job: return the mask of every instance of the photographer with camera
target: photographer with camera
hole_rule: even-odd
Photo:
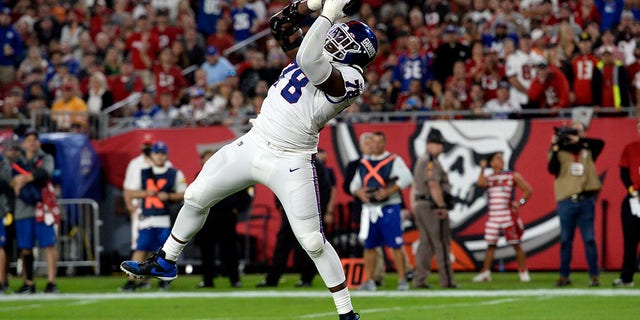
[[[595,162],[604,147],[604,140],[585,137],[585,127],[581,122],[573,121],[570,127],[555,128],[556,132],[552,137],[552,145],[548,155],[549,160],[548,171],[555,176],[555,196],[557,203],[557,211],[560,221],[560,252],[561,256],[560,277],[556,282],[556,286],[566,286],[571,284],[570,276],[570,266],[573,250],[572,246],[576,227],[580,229],[586,254],[590,279],[589,286],[599,286],[599,272],[597,262],[597,250],[594,233],[595,199],[601,187],[601,182],[596,171]]]
[[[422,155],[417,161],[414,168],[413,192],[414,196],[413,209],[415,220],[420,236],[415,258],[415,269],[413,281],[414,288],[429,288],[427,281],[431,268],[431,260],[435,254],[438,265],[439,283],[442,288],[458,288],[453,278],[453,271],[449,257],[451,236],[448,213],[453,207],[453,200],[450,194],[451,186],[447,174],[437,158],[444,151],[444,139],[442,133],[437,129],[432,128],[427,137],[426,154]]]
[[[374,277],[377,261],[376,247],[387,246],[393,249],[393,258],[398,276],[398,290],[404,291],[409,289],[406,277],[406,266],[403,252],[404,248],[401,209],[402,199],[400,191],[406,187],[410,186],[413,178],[410,170],[400,156],[391,153],[385,150],[386,140],[384,133],[375,131],[372,138],[371,156],[361,159],[360,164],[350,186],[350,192],[362,201],[361,238],[365,238],[364,245],[364,251],[365,269],[368,280],[361,286],[360,290],[375,291],[376,287]],[[369,219],[369,223],[365,223],[364,219]]]

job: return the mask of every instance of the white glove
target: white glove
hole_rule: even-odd
[[[350,0],[326,0],[324,4],[323,9],[321,14],[329,19],[333,23],[337,19],[341,18],[345,16],[342,10],[346,4],[350,2]]]
[[[314,11],[318,10],[322,8],[322,1],[324,0],[308,0],[307,2],[307,6],[310,10]]]

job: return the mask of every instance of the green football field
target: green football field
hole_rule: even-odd
[[[298,277],[292,274],[284,276],[278,288],[256,289],[254,285],[262,279],[262,275],[246,275],[242,277],[243,288],[233,290],[225,278],[216,278],[216,288],[197,289],[198,276],[181,276],[173,282],[170,291],[160,292],[155,289],[131,293],[122,293],[117,290],[126,280],[122,274],[109,277],[62,277],[57,281],[61,294],[38,294],[32,295],[0,294],[0,319],[193,319],[197,320],[301,319],[338,319],[332,299],[317,277],[312,288],[300,289],[292,287]],[[471,283],[472,273],[457,273],[456,278],[463,288],[396,291],[394,274],[388,274],[384,287],[375,292],[352,291],[353,304],[364,320],[419,319],[598,319],[638,319],[640,315],[640,288],[612,288],[610,284],[618,273],[603,273],[600,288],[588,288],[588,276],[582,272],[572,274],[573,285],[566,288],[554,288],[556,273],[533,273],[530,283],[520,283],[516,273],[495,273],[491,283]],[[15,291],[21,284],[21,280],[13,278],[10,285]],[[38,277],[37,286],[40,291],[47,281]],[[438,279],[432,276],[430,282],[433,287]],[[151,280],[155,287],[157,280]]]

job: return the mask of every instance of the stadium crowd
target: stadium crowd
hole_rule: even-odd
[[[257,113],[269,86],[276,81],[283,66],[289,61],[270,35],[263,37],[259,33],[267,28],[268,18],[286,5],[290,0],[88,0],[84,1],[14,0],[3,1],[0,10],[0,92],[3,103],[2,119],[29,119],[49,109],[52,121],[49,130],[90,132],[97,114],[117,103],[107,111],[112,118],[133,117],[132,125],[139,127],[193,126],[219,124],[231,125],[244,124]],[[367,87],[361,99],[343,117],[357,122],[359,112],[411,111],[469,111],[466,117],[479,118],[518,117],[522,110],[548,109],[551,115],[562,107],[583,106],[614,108],[634,106],[640,103],[636,97],[640,83],[640,42],[640,2],[632,0],[511,0],[399,1],[364,0],[356,17],[374,28],[380,44],[379,55],[365,72]],[[141,93],[142,97],[122,104],[132,93]]]

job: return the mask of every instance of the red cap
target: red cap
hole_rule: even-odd
[[[146,144],[151,145],[155,143],[156,142],[156,138],[155,137],[152,133],[148,132],[146,132],[145,134],[144,132],[142,139],[141,144],[145,145]]]

